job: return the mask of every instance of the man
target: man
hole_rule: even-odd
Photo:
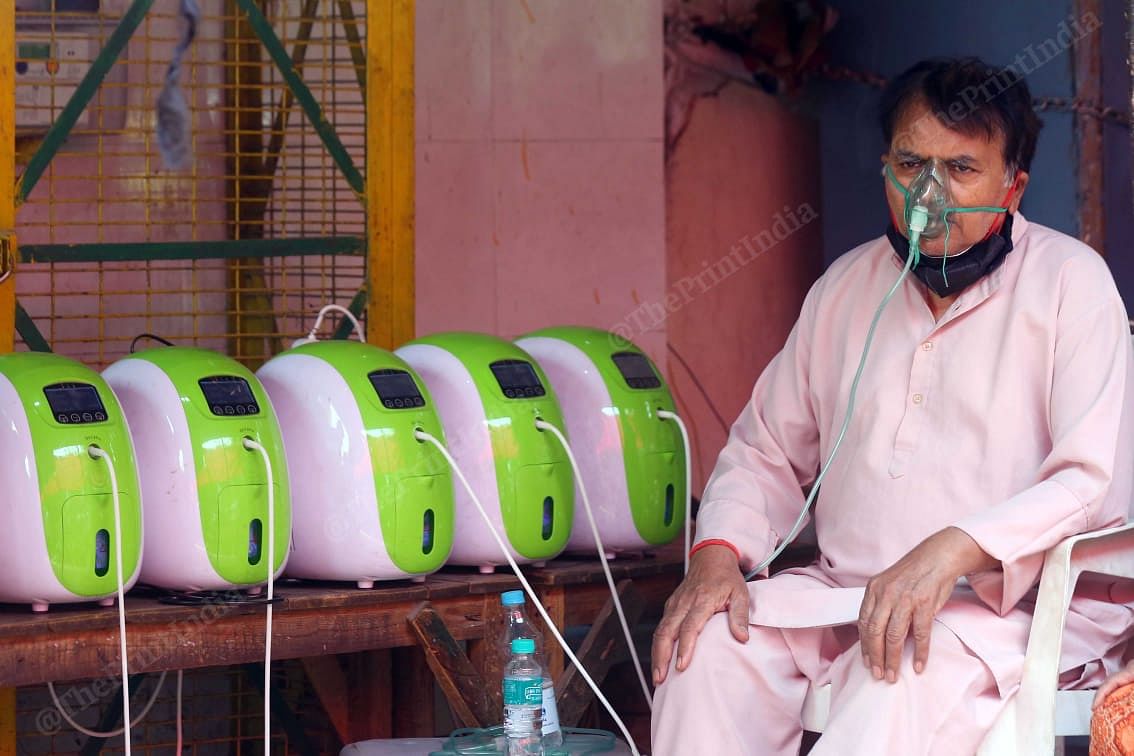
[[[813,754],[973,754],[1019,682],[1037,580],[1045,551],[1069,535],[1125,522],[1132,481],[1132,361],[1126,313],[1104,261],[1087,246],[1018,214],[1040,126],[1026,85],[1014,72],[969,59],[923,61],[893,81],[881,99],[883,182],[893,224],[888,233],[841,256],[812,288],[783,350],[766,368],[735,425],[706,488],[688,575],[668,602],[653,644],[654,754],[796,754],[801,740],[800,711],[810,685],[832,684],[831,715]],[[1087,580],[1073,599],[1060,670],[1064,686],[1095,683],[1114,668],[1131,624],[1129,608],[1107,602],[1109,584]],[[902,272],[913,246],[922,253],[881,313],[844,440],[821,485],[813,513],[821,556],[816,564],[746,584],[742,575],[760,564],[789,532],[842,429],[852,383],[876,310]]]

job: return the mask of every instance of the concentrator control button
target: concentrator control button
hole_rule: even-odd
[[[57,420],[63,424],[67,424],[69,421],[67,413],[60,413],[57,416]]]
[[[224,413],[229,416],[234,415],[235,411],[231,405],[228,405],[224,407]]]
[[[387,408],[393,408],[394,405],[392,400],[387,399],[383,401],[383,405]]]
[[[253,403],[247,405],[248,414],[257,414],[259,411],[258,405]]]
[[[94,417],[96,421],[104,421],[107,419],[105,413],[101,411],[94,412]]]
[[[403,408],[405,405],[404,400],[400,398],[393,399],[395,408]]]
[[[71,413],[70,418],[71,422],[76,423],[81,422],[81,415],[76,412],[75,413]]]
[[[515,398],[515,391],[512,389],[505,389],[504,393],[506,397],[511,398]]]
[[[919,393],[915,393],[912,398],[913,404],[921,404],[923,400],[923,395]]]
[[[212,413],[218,415],[222,415],[223,411],[222,407],[218,405],[211,406]]]
[[[93,422],[93,415],[89,412],[84,412],[82,415],[83,422]]]
[[[929,341],[923,343],[922,347],[924,351],[931,351],[934,347],[933,342]]]
[[[420,407],[424,406],[425,403],[423,398],[421,397],[416,397],[414,400],[414,406]]]
[[[237,405],[236,410],[237,414],[241,415],[245,415],[247,412],[247,408],[243,405]]]

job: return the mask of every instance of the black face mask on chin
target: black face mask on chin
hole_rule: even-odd
[[[941,257],[929,257],[923,253],[912,270],[913,274],[941,298],[957,294],[1000,266],[1009,252],[1013,249],[1011,234],[1014,216],[1008,214],[998,232],[975,244],[963,253],[946,258],[943,275]],[[896,254],[904,266],[909,256],[909,241],[891,223],[887,229],[887,236]]]

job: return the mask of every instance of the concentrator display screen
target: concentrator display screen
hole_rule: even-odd
[[[107,415],[96,388],[92,385],[79,383],[61,383],[45,387],[44,393],[53,416],[60,424],[76,424],[100,422],[107,420]]]
[[[261,410],[247,381],[239,376],[212,376],[198,381],[212,414],[219,416],[257,415]]]
[[[519,399],[544,396],[546,392],[533,367],[530,363],[522,360],[503,360],[492,363],[490,367],[506,397]]]
[[[426,404],[412,376],[407,371],[392,369],[384,369],[369,373],[368,377],[384,406],[391,409],[400,409],[422,407]]]
[[[629,386],[636,389],[648,389],[659,388],[661,384],[647,358],[642,354],[635,352],[620,352],[612,355],[612,359]]]

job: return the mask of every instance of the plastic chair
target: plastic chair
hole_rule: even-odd
[[[1029,635],[1020,689],[989,732],[978,751],[978,756],[1049,754],[1056,752],[1056,737],[1089,735],[1093,690],[1057,691],[1059,658],[1066,614],[1078,577],[1085,572],[1134,579],[1134,522],[1123,526],[1069,537],[1051,549],[1046,556],[1038,592],[1035,612]],[[829,715],[830,685],[809,690],[802,712],[803,729],[822,733]]]

